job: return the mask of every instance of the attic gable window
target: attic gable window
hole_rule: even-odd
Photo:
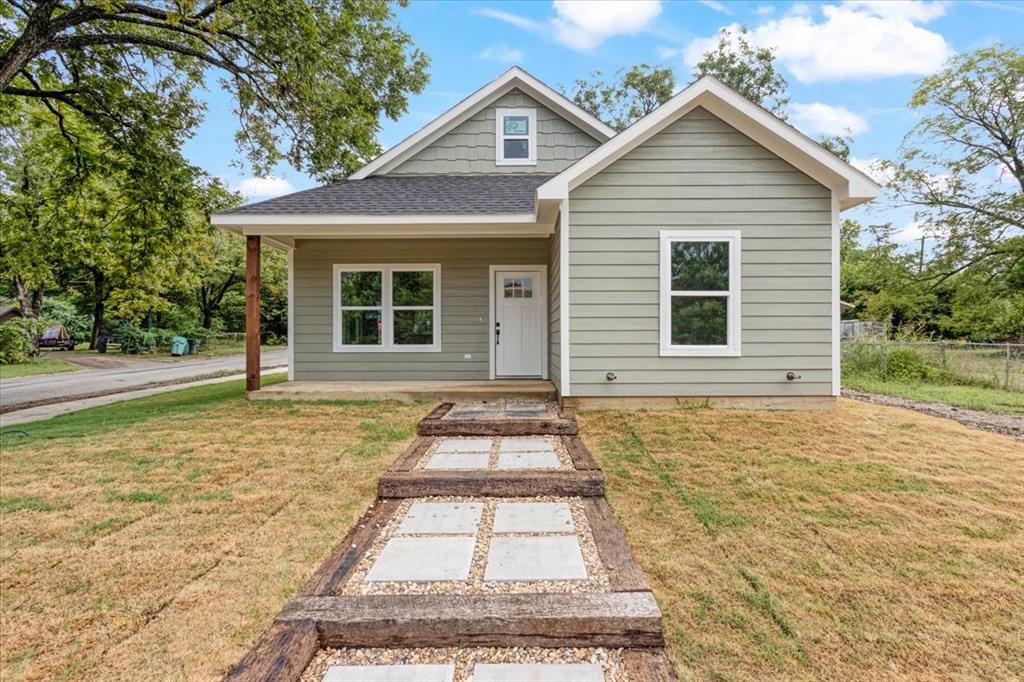
[[[536,165],[537,161],[536,146],[536,110],[525,108],[496,108],[496,165]]]

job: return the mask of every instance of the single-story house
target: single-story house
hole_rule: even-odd
[[[309,388],[319,382],[476,382],[545,381],[566,401],[577,404],[642,399],[710,398],[723,404],[816,405],[832,403],[839,390],[839,213],[877,196],[877,183],[781,120],[710,77],[700,79],[624,131],[617,132],[523,70],[514,67],[340,182],[255,203],[212,216],[212,223],[248,236],[250,322],[258,325],[258,257],[261,241],[289,253],[289,380]],[[258,388],[258,376],[250,363],[250,389]]]

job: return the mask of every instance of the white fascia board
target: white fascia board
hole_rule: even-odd
[[[880,187],[864,173],[838,158],[809,138],[764,109],[754,104],[712,77],[704,77],[683,90],[657,109],[538,188],[537,200],[566,198],[570,191],[695,108],[702,107],[841,196],[840,205],[845,208],[869,201],[877,196]]]
[[[536,223],[494,223],[473,225],[462,224],[396,225],[285,225],[243,226],[239,228],[240,233],[246,235],[258,235],[265,238],[282,239],[343,238],[406,239],[429,238],[548,238],[553,232],[553,226]]]
[[[602,142],[606,141],[616,134],[614,130],[545,84],[518,67],[512,67],[497,78],[476,91],[435,119],[350,175],[348,179],[362,179],[391,168],[412,156],[447,132],[474,115],[491,101],[516,88],[558,112],[570,121]]]
[[[512,224],[535,223],[537,219],[534,213],[520,214],[393,214],[389,215],[365,214],[216,214],[211,216],[211,224],[219,226],[272,226],[357,225],[418,225],[441,224]]]

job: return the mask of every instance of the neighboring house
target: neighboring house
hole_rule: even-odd
[[[14,319],[23,317],[23,316],[19,307],[10,305],[0,305],[0,325]]]
[[[839,211],[874,199],[879,188],[872,180],[784,122],[713,79],[704,77],[619,134],[519,68],[514,67],[343,181],[213,215],[213,223],[249,236],[250,257],[259,250],[259,238],[288,251],[290,378],[295,381],[481,380],[523,377],[549,379],[565,399],[688,397],[785,399],[833,397],[839,393]]]

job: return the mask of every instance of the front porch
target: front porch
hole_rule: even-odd
[[[270,400],[395,400],[403,402],[424,401],[456,402],[497,400],[501,398],[554,400],[556,396],[555,386],[549,380],[524,380],[456,381],[437,380],[407,381],[290,381],[265,387],[257,391],[250,391],[249,399]]]

